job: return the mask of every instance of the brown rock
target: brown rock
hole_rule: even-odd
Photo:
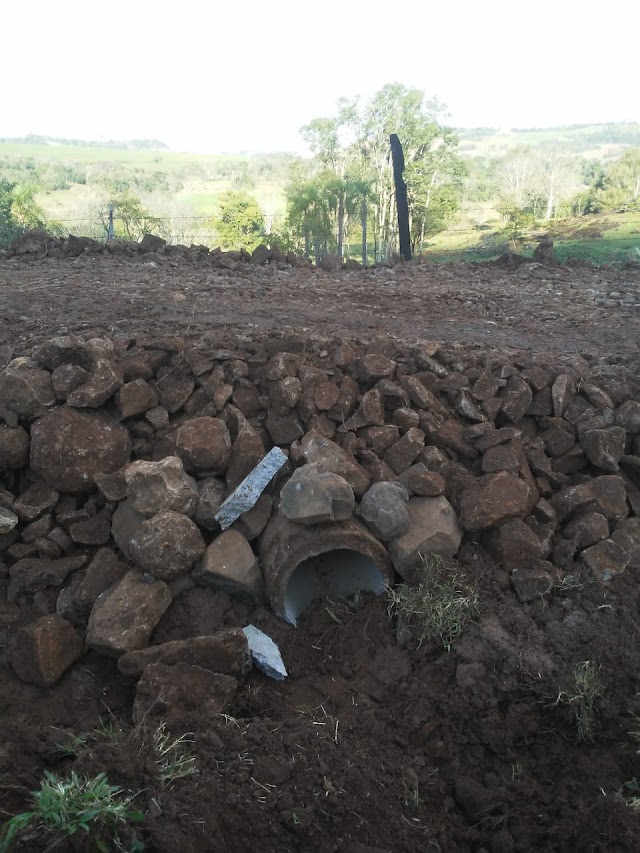
[[[619,470],[619,462],[625,452],[626,432],[622,427],[612,427],[608,429],[594,429],[582,433],[580,437],[580,445],[593,465],[607,472],[615,472]]]
[[[419,413],[412,409],[408,408],[398,408],[393,413],[392,418],[393,424],[397,427],[404,433],[410,429],[419,427],[420,419]]]
[[[108,548],[100,548],[96,553],[79,583],[75,588],[71,596],[71,601],[74,611],[81,617],[87,617],[97,598],[114,584],[121,580],[128,571],[128,567],[120,561],[114,552]]]
[[[543,559],[545,555],[543,546],[539,538],[525,522],[517,518],[513,518],[488,532],[484,538],[484,545],[505,568],[512,568],[526,566],[531,563]]]
[[[280,511],[291,521],[306,525],[346,520],[351,517],[355,507],[355,498],[351,486],[340,476],[331,472],[321,472],[313,465],[306,465],[296,470],[281,492]]]
[[[70,525],[69,530],[71,538],[75,543],[94,546],[106,544],[109,541],[111,533],[111,522],[109,518],[101,515],[96,515],[86,520],[80,521]]]
[[[528,485],[523,481],[505,472],[486,475],[476,480],[474,484],[463,492],[460,499],[460,523],[463,528],[471,531],[484,530],[496,527],[509,519],[526,512],[531,493]]]
[[[298,378],[292,376],[270,383],[269,394],[271,405],[271,411],[277,415],[285,415],[297,405],[302,391],[302,384]]]
[[[167,642],[136,651],[129,652],[118,659],[118,668],[124,676],[138,678],[150,664],[160,663],[166,666],[172,666],[179,662],[201,667],[210,671],[220,673],[242,679],[251,668],[251,658],[246,637],[240,628],[232,628],[204,636],[196,636],[188,639]]]
[[[485,370],[480,375],[476,381],[471,392],[473,397],[477,400],[481,402],[495,397],[500,388],[506,386],[506,381],[493,375],[490,370]]]
[[[10,470],[18,470],[27,467],[29,452],[29,434],[20,426],[12,428],[0,423],[0,474]]]
[[[48,370],[53,370],[65,364],[79,365],[87,369],[91,367],[92,362],[91,351],[85,342],[75,335],[55,337],[34,348],[33,357],[39,366]]]
[[[194,579],[203,586],[211,586],[255,603],[260,602],[264,599],[264,584],[258,561],[246,538],[236,530],[226,530],[209,545],[201,562],[193,572]]]
[[[407,506],[409,496],[403,485],[396,481],[378,481],[373,483],[362,498],[357,512],[374,535],[382,541],[388,541],[404,534],[408,529],[410,522]]]
[[[610,533],[608,521],[601,513],[595,512],[590,512],[579,516],[565,526],[564,533],[565,538],[574,540],[578,549],[581,550],[597,543],[597,542],[608,538]]]
[[[364,428],[357,434],[365,439],[366,446],[378,455],[383,455],[399,438],[399,431],[397,426],[389,425],[383,426],[372,426]]]
[[[555,418],[547,418],[544,422],[546,429],[540,433],[540,437],[543,441],[546,453],[552,457],[559,457],[568,451],[574,446],[576,441],[574,432],[566,421]]]
[[[511,422],[518,422],[526,415],[533,398],[533,394],[531,388],[525,380],[515,374],[508,379],[507,384],[502,393],[502,404],[501,411]]]
[[[12,668],[22,681],[46,688],[53,684],[82,656],[84,645],[82,640],[70,623],[56,614],[44,616],[37,620],[21,627],[18,631],[10,647],[8,658]]]
[[[295,412],[291,411],[286,415],[276,416],[270,413],[265,424],[273,442],[277,445],[286,445],[292,443],[301,437],[304,433],[303,428]]]
[[[242,427],[232,447],[230,460],[226,475],[227,490],[232,491],[249,475],[264,456],[265,450],[263,442],[257,431],[248,425]]]
[[[305,462],[316,465],[319,471],[333,472],[344,478],[351,486],[356,495],[364,495],[370,484],[370,478],[366,471],[348,454],[336,444],[329,439],[317,433],[308,432],[303,438],[300,445],[300,453]]]
[[[327,411],[337,404],[340,396],[340,388],[334,382],[320,382],[315,386],[314,393],[314,401],[316,408],[320,411]]]
[[[396,363],[383,354],[377,354],[373,353],[364,356],[355,360],[354,366],[357,378],[364,383],[372,383],[384,378],[393,378],[396,368]]]
[[[484,432],[483,434],[475,443],[476,448],[481,452],[485,452],[491,448],[514,441],[516,439],[521,437],[522,431],[514,427],[504,427],[497,429],[490,429]]]
[[[418,563],[423,555],[431,553],[447,556],[454,556],[458,551],[462,537],[462,532],[458,524],[454,510],[446,498],[443,496],[435,498],[413,498],[406,505],[409,516],[409,527],[405,533],[389,543],[388,550],[394,566],[400,575],[406,577]]]
[[[402,388],[407,392],[412,403],[419,409],[426,409],[447,418],[450,414],[447,409],[438,399],[433,392],[426,388],[422,382],[417,377],[412,375],[400,377],[399,382]]]
[[[116,404],[120,413],[120,417],[124,419],[144,414],[158,406],[159,400],[159,396],[155,388],[151,386],[143,379],[139,378],[122,386],[118,391],[116,397]]]
[[[544,596],[549,593],[553,585],[553,580],[551,574],[543,568],[520,567],[513,570],[510,577],[512,585],[520,602],[525,603]]]
[[[428,497],[437,497],[445,493],[445,480],[440,474],[432,471],[425,470],[421,470],[416,466],[412,466],[407,473],[407,480],[410,491],[417,496]]]
[[[575,386],[572,377],[567,374],[560,374],[554,382],[551,389],[553,410],[555,418],[561,418],[565,413],[573,396],[575,396]]]
[[[217,418],[209,417],[193,418],[181,427],[177,432],[176,445],[177,452],[188,471],[207,471],[218,474],[224,473],[227,469],[231,454],[231,439],[227,427],[223,421]]]
[[[328,417],[341,423],[345,420],[352,414],[356,407],[359,395],[359,386],[352,378],[347,376],[342,381],[340,385],[340,395],[336,404],[327,411]]]
[[[124,470],[124,476],[128,498],[133,509],[145,517],[150,517],[161,511],[173,511],[192,517],[198,503],[198,492],[195,481],[185,473],[182,460],[174,456],[169,456],[157,462],[149,462],[140,460],[130,463]]]
[[[231,529],[239,531],[250,543],[254,540],[262,533],[268,522],[271,515],[273,503],[272,498],[268,495],[263,493],[258,499],[255,505],[249,510],[241,515],[239,519],[232,525]]]
[[[483,454],[482,463],[482,470],[484,474],[495,473],[502,471],[519,471],[520,462],[516,454],[511,446],[507,444],[502,444],[490,448]]]
[[[27,358],[19,358],[11,361],[7,367],[0,372],[0,400],[5,408],[21,417],[28,418],[39,416],[55,403],[56,399],[53,389],[49,372],[38,368],[35,362]]]
[[[172,601],[171,594],[167,585],[159,580],[148,582],[144,574],[136,570],[131,570],[119,582],[100,595],[93,606],[89,620],[86,639],[88,645],[104,655],[111,657],[119,657],[124,653],[146,647],[153,631]]]
[[[188,572],[205,551],[205,542],[197,526],[185,515],[171,511],[162,511],[142,522],[134,534],[130,547],[131,555],[136,564],[154,577],[169,582]]]
[[[382,379],[375,386],[376,390],[380,393],[385,410],[391,412],[401,408],[408,408],[410,405],[410,400],[408,392],[396,383],[388,379]]]
[[[425,433],[419,429],[411,428],[384,454],[383,461],[390,466],[395,473],[398,474],[410,467],[424,447]]]
[[[640,434],[640,403],[632,400],[628,400],[616,410],[616,425],[622,428],[627,432],[633,434]]]
[[[19,518],[24,521],[32,521],[53,510],[58,502],[59,496],[58,492],[41,480],[36,480],[28,486],[26,490],[17,498],[14,505],[14,509]]]
[[[599,581],[606,582],[624,571],[632,556],[613,539],[605,539],[581,552],[581,559]]]
[[[62,407],[43,416],[31,426],[31,468],[42,476],[45,481],[61,491],[74,493],[87,491],[95,485],[95,474],[115,472],[128,461],[131,448],[129,436],[125,428],[103,413],[82,412],[72,408]]]
[[[627,517],[628,513],[626,489],[624,482],[621,477],[613,475],[605,475],[592,478],[589,482],[564,488],[551,498],[551,503],[557,513],[560,522],[565,521],[577,512],[599,512],[611,521],[618,521]]]
[[[87,559],[83,554],[78,556],[52,560],[28,557],[18,560],[9,569],[10,579],[7,591],[7,601],[13,604],[21,593],[33,593],[51,586],[61,586],[70,573],[80,568],[86,563]]]
[[[213,719],[225,711],[234,699],[237,688],[237,680],[231,676],[215,673],[201,667],[183,663],[167,666],[161,663],[153,663],[146,668],[138,684],[132,714],[134,724],[160,722],[175,722],[193,714],[206,718]]]
[[[123,384],[122,376],[119,370],[109,361],[105,359],[96,359],[88,379],[80,386],[71,392],[67,398],[67,405],[75,407],[98,408],[108,401]]]
[[[131,559],[131,544],[133,540],[138,533],[141,525],[144,520],[144,516],[137,512],[128,500],[121,501],[116,509],[112,518],[112,535],[116,543],[126,559]]]
[[[160,398],[160,404],[171,413],[175,413],[184,405],[191,395],[195,386],[195,381],[192,371],[185,366],[171,366],[167,365],[159,368],[157,375],[158,379],[156,385]]]

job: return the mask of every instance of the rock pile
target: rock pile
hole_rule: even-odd
[[[585,571],[603,583],[640,561],[640,381],[625,367],[579,359],[564,365],[521,355],[500,358],[434,343],[406,346],[388,342],[377,351],[354,343],[307,340],[299,336],[236,337],[234,346],[222,348],[214,335],[194,341],[177,338],[110,340],[59,336],[8,362],[0,374],[0,579],[8,608],[31,608],[43,614],[11,637],[9,661],[20,678],[48,687],[89,648],[117,659],[124,674],[141,678],[135,714],[140,719],[160,702],[184,701],[189,681],[220,710],[231,698],[250,661],[244,636],[220,634],[149,647],[155,626],[177,597],[192,585],[210,586],[257,605],[269,598],[259,554],[275,523],[296,524],[320,537],[340,524],[367,529],[401,576],[409,577],[423,553],[456,555],[464,535],[486,551],[522,603],[545,594],[565,576]],[[289,459],[254,506],[223,532],[215,516],[223,501],[276,444]]]

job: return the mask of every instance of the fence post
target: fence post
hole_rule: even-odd
[[[114,215],[113,204],[110,203],[108,210],[108,220],[107,237],[107,241],[114,239]]]
[[[402,176],[405,166],[403,150],[397,134],[391,134],[390,141],[393,164],[399,234],[400,252],[404,260],[411,261],[411,248],[409,222],[409,214],[407,192],[407,186]]]

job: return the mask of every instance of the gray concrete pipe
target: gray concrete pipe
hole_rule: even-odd
[[[276,614],[294,626],[298,617],[314,600],[325,596],[345,598],[359,591],[371,591],[380,595],[393,581],[393,568],[385,547],[365,526],[355,519],[329,524],[304,526],[291,522],[279,512],[275,512],[260,538],[259,551],[267,592],[271,606]]]

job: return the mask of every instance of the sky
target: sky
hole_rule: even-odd
[[[640,30],[640,4],[631,0],[535,0],[532,4],[515,0],[468,0],[384,2],[377,0],[250,0],[204,3],[200,0],[64,0],[21,3],[5,0],[0,17],[1,41],[0,65],[4,76],[0,106],[0,138],[34,133],[85,139],[157,138],[182,151],[305,151],[298,129],[314,117],[333,115],[338,97],[368,97],[391,81],[415,87],[447,104],[450,126],[545,127],[569,124],[640,120],[638,37]]]

